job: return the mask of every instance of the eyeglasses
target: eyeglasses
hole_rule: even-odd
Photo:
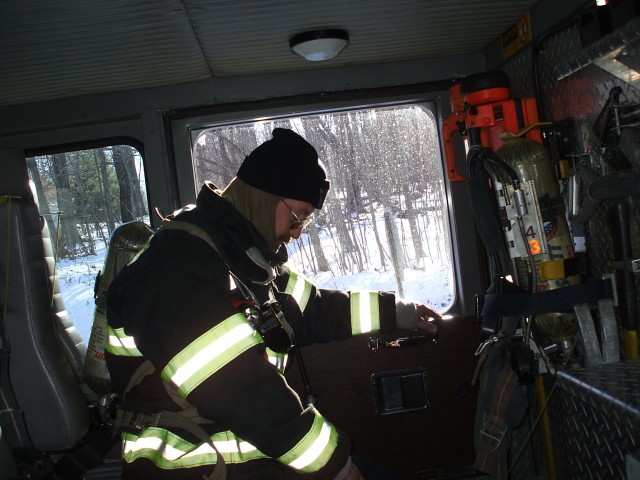
[[[304,228],[309,225],[312,221],[312,215],[302,218],[299,217],[283,198],[280,198],[285,205],[290,211],[294,218],[294,221],[290,224],[290,229],[293,230],[300,228]]]

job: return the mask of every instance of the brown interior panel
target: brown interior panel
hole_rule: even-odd
[[[374,353],[368,347],[369,335],[361,335],[342,342],[309,346],[302,349],[304,361],[312,390],[317,398],[317,407],[328,418],[351,437],[355,450],[371,457],[384,466],[399,480],[418,478],[417,471],[472,465],[474,459],[473,440],[473,428],[478,389],[469,389],[476,365],[475,351],[479,342],[480,325],[474,317],[458,317],[439,323],[439,343],[399,348],[386,348]],[[430,407],[421,410],[383,415],[376,415],[371,380],[373,374],[416,367],[425,367],[427,376]],[[297,364],[294,362],[287,375],[290,385],[304,398],[304,390]],[[400,336],[409,336],[418,334],[413,332],[403,332]]]

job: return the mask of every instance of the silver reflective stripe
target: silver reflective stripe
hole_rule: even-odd
[[[315,472],[322,468],[328,462],[336,448],[338,443],[338,431],[315,410],[315,417],[312,427],[302,440],[292,449],[277,460],[297,470],[307,473]]]
[[[353,335],[378,331],[380,328],[379,293],[374,291],[350,292],[351,326]]]
[[[133,336],[129,336],[125,333],[124,328],[113,329],[111,326],[107,325],[107,341],[105,347],[106,351],[114,355],[122,356],[137,357],[142,356],[141,352],[138,350]]]
[[[248,322],[243,314],[237,313],[223,321],[195,340],[173,358],[162,371],[162,377],[175,385],[181,395],[185,397],[199,385],[210,376],[244,352],[253,346],[263,342],[262,338]]]
[[[217,458],[217,454],[207,442],[197,445],[183,439],[174,433],[165,429],[157,427],[149,427],[138,436],[128,433],[122,434],[123,444],[123,458],[126,462],[130,463],[140,458],[145,458],[153,462],[159,469],[174,469],[195,467],[205,465],[215,465]],[[268,457],[249,443],[238,438],[230,431],[213,434],[211,438],[216,448],[227,463],[239,463],[254,459]]]
[[[307,305],[311,294],[313,285],[303,277],[294,272],[290,272],[288,281],[285,292],[291,295],[297,302],[301,311],[303,311]]]

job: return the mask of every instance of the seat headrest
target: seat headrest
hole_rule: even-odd
[[[0,167],[2,171],[2,175],[0,175],[0,195],[9,195],[19,197],[32,198],[32,193],[30,189],[26,160],[22,150],[14,147],[0,146]]]

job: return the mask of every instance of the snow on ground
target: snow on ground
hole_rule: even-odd
[[[95,255],[80,257],[74,260],[63,259],[58,262],[57,275],[67,311],[85,342],[89,340],[94,311],[94,302],[93,293],[96,276],[103,267],[106,251],[105,245],[99,245]],[[423,265],[422,269],[404,268],[402,283],[404,298],[421,302],[440,312],[444,312],[452,305],[454,296],[454,287],[452,267],[444,262],[427,258],[413,264]],[[389,265],[387,269],[377,268],[359,273],[342,275],[329,272],[321,272],[316,275],[304,274],[317,287],[345,290],[365,290],[398,291],[398,287],[393,269]],[[289,264],[291,268],[299,272],[303,271],[302,266],[296,264],[302,257],[299,252],[300,244],[295,242],[289,245],[290,260]],[[324,239],[323,246],[328,247],[324,251],[334,271],[339,271],[335,266],[337,254],[331,247],[334,242]],[[373,249],[369,253],[370,258],[375,258],[377,252],[374,241],[370,241],[366,244]],[[426,240],[431,243],[441,241],[437,236]],[[301,243],[307,243],[304,234]]]

